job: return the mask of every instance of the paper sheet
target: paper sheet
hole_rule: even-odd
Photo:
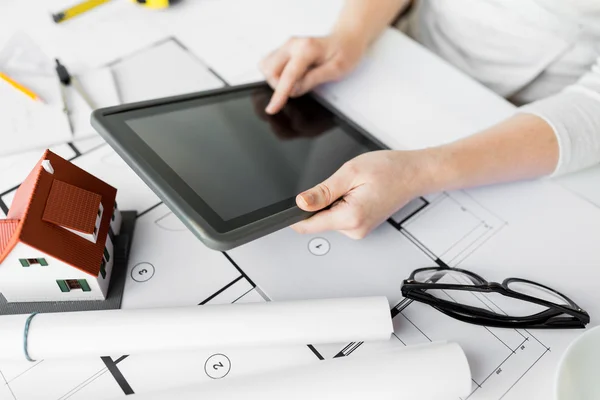
[[[26,33],[22,31],[18,31],[9,38],[7,42],[0,51],[0,69],[9,75],[14,74],[29,74],[37,75],[54,76],[54,70],[52,61]]]
[[[31,104],[23,101],[13,102],[14,94],[21,95],[13,89],[7,86],[5,82],[0,82],[0,101],[3,105],[4,118],[0,117],[0,124],[6,125],[9,117],[12,121],[12,130],[4,129],[7,135],[23,135],[24,139],[8,143],[0,147],[0,155],[43,148],[63,143],[69,140],[75,140],[97,135],[90,123],[91,108],[72,87],[66,89],[66,99],[73,128],[72,134],[63,111],[63,102],[58,81],[51,59],[45,55],[25,32],[16,32],[0,52],[0,69],[38,94],[47,104],[43,107],[38,104]],[[87,94],[94,101],[96,108],[105,107],[119,104],[118,92],[110,68],[104,67],[87,71],[76,75]],[[53,121],[59,121],[57,126]]]
[[[0,80],[0,105],[2,109],[0,116],[0,128],[7,137],[0,147],[0,156],[29,151],[36,149],[42,149],[68,141],[86,138],[97,135],[90,122],[90,117],[92,110],[72,86],[66,89],[67,104],[71,113],[70,117],[73,125],[74,134],[72,134],[63,107],[58,79],[54,76],[49,77],[36,75],[15,75],[18,80],[29,87],[43,98],[46,104],[35,102],[16,91],[4,82]],[[119,104],[118,92],[110,69],[105,67],[95,70],[88,71],[78,77],[83,87],[95,103],[98,108],[110,106]]]
[[[562,185],[562,186],[575,193],[599,207],[600,207],[600,185],[596,183],[600,182],[600,166],[595,166],[579,172],[558,178],[554,180]],[[590,184],[593,182],[597,184]]]
[[[248,347],[266,345],[301,345],[307,343],[332,343],[356,340],[365,341],[388,340],[393,330],[387,300],[383,297],[357,298],[264,303],[235,305],[209,305],[202,307],[160,308],[154,309],[116,310],[39,314],[35,316],[29,328],[27,349],[30,357],[37,360],[58,358],[102,356],[113,354],[141,354],[159,351],[177,351],[225,347]],[[10,315],[0,317],[0,359],[23,359],[23,331],[28,315]]]
[[[342,81],[325,85],[316,90],[352,119],[374,133],[390,147],[396,149],[420,149],[448,143],[470,135],[488,127],[515,112],[514,106],[464,74],[448,65],[436,55],[424,50],[420,44],[392,29],[388,29],[374,44],[366,56],[354,71]],[[475,113],[469,104],[465,104],[461,99],[478,99],[478,109]],[[443,77],[444,89],[440,90],[440,80],[428,77]]]
[[[21,27],[27,27],[27,31],[45,52],[64,61],[65,65],[86,69],[97,68],[119,59],[168,36],[167,32],[155,23],[155,18],[160,18],[161,10],[152,10],[128,1],[115,0],[104,4],[77,17],[59,24],[54,23],[51,14],[70,7],[77,3],[70,0],[31,0],[16,7],[16,18],[21,18]]]
[[[116,63],[112,66],[122,99],[126,103],[153,99],[218,88],[224,86],[223,82],[210,72],[202,62],[173,39],[170,39],[135,53]]]
[[[169,18],[172,23],[172,28],[177,37],[193,52],[197,54],[232,85],[260,81],[264,79],[258,68],[260,60],[281,45],[291,36],[324,36],[330,31],[343,4],[342,0],[330,0],[326,1],[312,0],[279,2],[270,0],[254,0],[230,2],[216,1],[198,2],[194,6],[194,18],[188,18],[175,14]],[[230,11],[233,6],[237,12]]]
[[[0,192],[17,187],[27,176],[31,171],[32,167],[37,163],[45,150],[34,150],[14,155],[1,157],[0,158],[0,188]],[[50,148],[51,151],[68,160],[76,157],[76,152],[67,144],[61,144]]]
[[[437,343],[378,354],[329,360],[315,365],[287,369],[274,373],[240,378],[226,382],[215,382],[194,387],[181,388],[164,392],[131,396],[137,400],[159,400],[169,398],[176,398],[180,400],[191,400],[201,398],[216,398],[227,400],[246,398],[259,398],[265,400],[276,400],[335,399],[356,400],[368,398],[374,398],[382,400],[433,400],[452,399],[468,395],[471,387],[470,369],[465,355],[460,346],[454,343],[444,344]]]
[[[0,132],[2,132],[2,142],[0,146],[0,156],[36,149],[42,149],[49,145],[67,141],[72,138],[67,118],[63,110],[58,78],[24,74],[11,76],[17,81],[34,91],[43,99],[45,103],[33,101],[0,79]]]

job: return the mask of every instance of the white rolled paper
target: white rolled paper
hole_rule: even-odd
[[[129,396],[130,400],[160,400],[167,399],[190,400],[218,398],[220,400],[234,400],[252,398],[267,400],[343,399],[350,400],[376,399],[381,400],[453,400],[468,396],[471,391],[471,375],[466,356],[459,345],[455,343],[435,343],[377,354],[360,355],[328,360],[305,366],[286,369],[275,372],[211,382],[200,385],[147,394],[138,394]]]
[[[354,341],[388,340],[393,330],[388,300],[384,297],[357,298],[197,306],[193,307],[96,311],[38,314],[31,321],[27,341],[27,351],[32,360],[90,356],[102,356],[118,354],[137,354],[151,352],[246,346],[339,343]],[[0,359],[24,359],[24,328],[28,315],[10,315],[0,317]]]

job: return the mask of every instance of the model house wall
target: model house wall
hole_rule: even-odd
[[[106,251],[103,256],[103,260],[104,266],[100,271],[97,281],[99,285],[99,288],[105,297],[106,297],[108,293],[109,285],[112,274],[114,262],[114,245],[110,234],[107,238],[105,246]]]
[[[104,300],[108,291],[108,284],[112,271],[114,255],[112,242],[107,239],[107,248],[110,259],[106,266],[106,279],[100,277],[94,277],[23,243],[17,244],[0,268],[0,291],[8,302],[61,301]],[[21,260],[29,259],[38,261],[25,266]]]
[[[121,213],[116,202],[115,201],[115,206],[113,214],[111,218],[111,224],[110,224],[112,231],[115,235],[119,235],[121,227],[122,219]]]

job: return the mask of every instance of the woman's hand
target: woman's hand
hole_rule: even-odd
[[[292,38],[284,45],[272,53],[262,61],[260,67],[268,83],[275,91],[266,109],[267,114],[275,114],[283,108],[289,97],[296,97],[306,93],[318,85],[325,82],[339,79],[352,70],[358,63],[367,48],[367,39],[347,34],[333,34],[327,37],[311,38]]]
[[[352,238],[362,238],[413,198],[430,193],[533,178],[549,174],[555,170],[559,157],[558,141],[553,129],[544,119],[531,114],[517,114],[512,117],[479,133],[442,146],[412,151],[380,151],[363,154],[348,162],[329,178],[315,187],[297,196],[296,202],[301,209],[312,212],[322,210],[309,218],[294,225],[294,229],[301,233],[314,233],[330,230],[337,230]]]
[[[299,207],[306,211],[321,211],[291,227],[300,233],[315,233],[330,230],[337,230],[351,238],[356,239],[362,238],[415,197],[427,193],[431,186],[429,159],[419,151],[377,151],[361,155],[343,165],[336,173],[320,184],[298,195],[296,201]],[[322,210],[330,205],[330,209]]]

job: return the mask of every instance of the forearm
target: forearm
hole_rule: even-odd
[[[556,135],[551,126],[539,117],[528,114],[517,114],[511,118],[480,133],[446,145],[421,151],[424,162],[424,183],[423,193],[443,191],[533,178],[551,174],[556,167],[559,156],[559,149]]]
[[[369,45],[394,19],[398,14],[402,10],[409,5],[412,0],[346,0],[345,4],[342,10],[339,18],[333,30],[334,34],[348,35],[363,41],[365,45]]]

